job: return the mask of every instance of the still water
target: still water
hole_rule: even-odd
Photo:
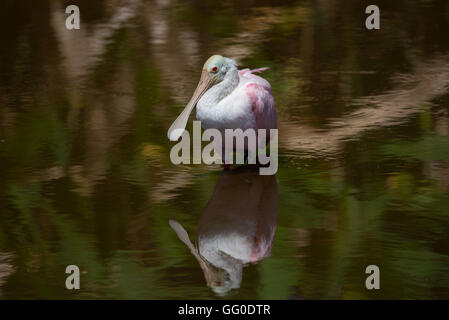
[[[376,1],[381,10],[381,30],[366,31],[364,1],[313,0],[305,1],[205,1],[157,0],[109,1],[1,0],[0,11],[0,299],[26,298],[61,299],[196,299],[211,298],[256,299],[449,299],[449,2],[445,0],[411,1]],[[279,121],[279,169],[275,177],[260,176],[250,167],[237,167],[225,173],[220,166],[171,164],[167,129],[191,97],[206,59],[216,53],[236,59],[241,68],[270,67],[263,75],[272,85]],[[81,12],[81,30],[69,31],[65,29],[65,6],[78,4]],[[65,288],[65,267],[76,264],[81,270],[81,290],[70,291]],[[380,267],[380,290],[365,289],[365,268],[372,264]],[[210,264],[197,256],[194,245],[210,249]],[[236,253],[237,258],[213,250],[214,245]],[[261,248],[254,259],[254,242]]]

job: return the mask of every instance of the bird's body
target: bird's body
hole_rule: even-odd
[[[253,73],[264,71],[268,68],[238,70],[236,62],[232,59],[214,55],[208,59],[204,65],[202,74],[199,84],[187,106],[173,123],[168,132],[169,139],[173,141],[178,140],[185,128],[191,112],[196,105],[196,118],[201,121],[201,126],[206,129],[217,129],[223,133],[227,129],[240,129],[244,131],[248,129],[255,129],[257,134],[257,129],[277,129],[277,120],[275,106],[269,82]]]
[[[255,75],[254,72],[260,72],[266,69],[260,69],[252,70],[246,69],[239,71],[235,68],[230,69],[222,82],[210,88],[201,98],[198,102],[196,108],[196,118],[201,121],[202,127],[206,129],[212,128],[220,130],[223,134],[225,129],[241,129],[244,131],[248,129],[273,129],[277,128],[277,122],[274,101],[271,92],[271,87],[268,81],[259,76]]]

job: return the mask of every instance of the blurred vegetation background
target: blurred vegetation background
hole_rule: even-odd
[[[201,67],[208,56],[217,53],[236,59],[241,67],[271,67],[263,76],[272,84],[279,120],[280,167],[278,172],[279,204],[276,233],[271,257],[244,269],[242,287],[226,297],[238,299],[449,299],[449,70],[449,2],[444,0],[376,0],[381,12],[381,30],[365,30],[367,1],[309,0],[305,1],[119,0],[38,0],[1,0],[0,15],[0,298],[85,299],[151,299],[216,298],[205,282],[198,264],[168,225],[169,218],[177,218],[194,237],[202,211],[211,196],[222,169],[217,166],[173,166],[168,158],[171,145],[166,136],[167,129],[190,97],[199,78]],[[65,290],[65,266],[76,263],[82,270],[80,291]],[[81,12],[81,30],[71,31],[65,29],[65,6],[77,4]],[[372,263],[381,269],[381,290],[365,290],[365,268]]]

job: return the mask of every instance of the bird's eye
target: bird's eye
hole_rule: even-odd
[[[217,72],[218,71],[218,67],[216,66],[212,68],[213,73],[214,72]]]

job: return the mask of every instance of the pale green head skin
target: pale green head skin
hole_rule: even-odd
[[[203,69],[209,71],[207,72],[211,72],[214,66],[221,67],[225,65],[226,65],[226,61],[224,57],[220,55],[213,55],[206,61],[203,67]]]
[[[219,82],[222,81],[227,72],[229,68],[227,59],[220,55],[213,55],[206,61],[203,67],[203,70],[207,71],[210,75],[215,81],[215,82]]]

